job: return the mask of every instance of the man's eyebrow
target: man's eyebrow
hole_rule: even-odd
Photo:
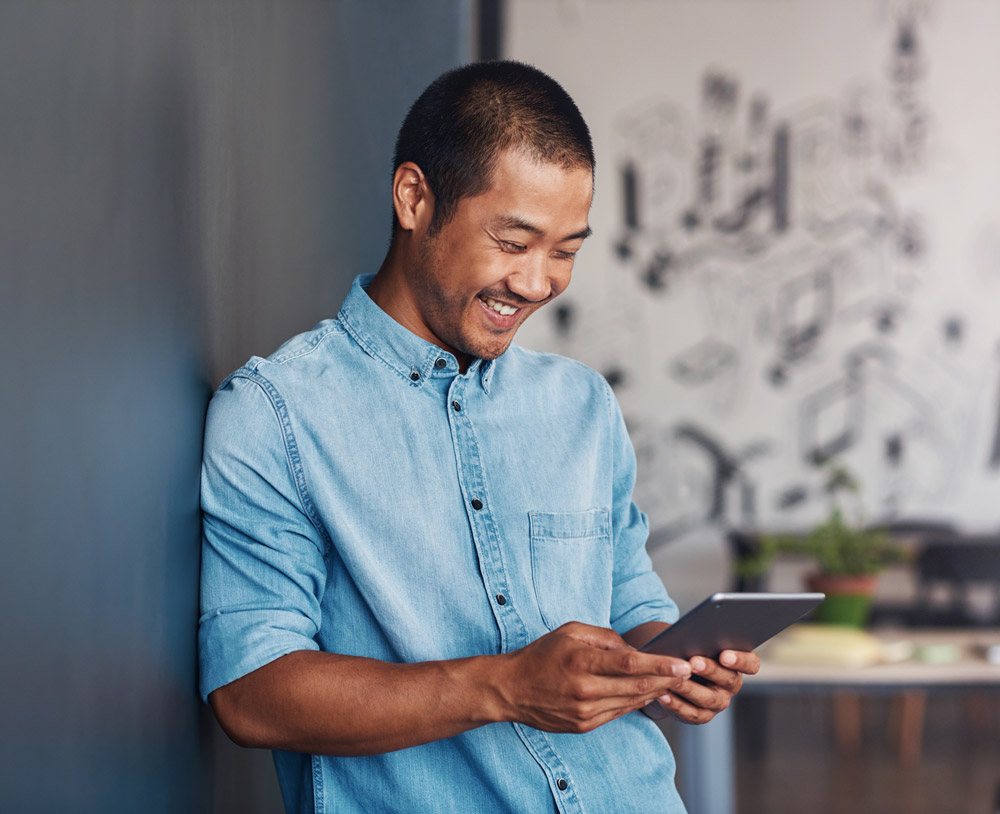
[[[493,222],[494,228],[519,230],[528,232],[537,235],[543,235],[544,231],[536,225],[515,215],[498,216]],[[584,229],[564,237],[562,240],[584,239],[588,237],[592,234],[592,229],[588,226]]]
[[[496,217],[492,222],[493,228],[519,230],[524,231],[537,235],[543,235],[543,230],[537,226],[515,215],[502,215]]]

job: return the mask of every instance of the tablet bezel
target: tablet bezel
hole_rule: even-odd
[[[675,623],[640,647],[639,651],[688,659],[695,655],[716,659],[723,650],[752,651],[785,628],[799,620],[820,604],[825,597],[824,593],[730,593],[720,592],[709,596]]]

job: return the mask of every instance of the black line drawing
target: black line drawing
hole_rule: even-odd
[[[669,428],[666,435],[667,445],[661,445],[651,438],[637,447],[641,473],[652,483],[658,484],[656,494],[645,494],[651,519],[656,518],[648,544],[651,550],[672,540],[695,528],[709,524],[753,527],[757,509],[757,493],[754,479],[747,470],[748,464],[771,453],[771,443],[761,440],[748,445],[739,452],[729,451],[717,438],[700,426],[686,423]]]
[[[837,457],[850,449],[860,436],[863,417],[862,400],[862,389],[859,381],[851,377],[830,384],[808,397],[802,404],[799,431],[801,455],[805,463],[814,464]]]
[[[709,337],[701,340],[675,357],[670,366],[671,375],[680,382],[690,386],[695,386],[711,382],[731,369],[736,364],[737,352],[733,346],[714,338]]]
[[[651,84],[611,122],[615,213],[603,288],[552,313],[556,347],[606,373],[630,419],[640,470],[636,499],[650,516],[654,547],[694,530],[742,522],[806,523],[825,506],[814,460],[837,455],[860,475],[873,520],[944,514],[969,483],[1000,477],[1000,392],[987,392],[1000,377],[1000,355],[987,361],[983,347],[1000,339],[1000,330],[956,288],[954,297],[941,277],[963,277],[952,256],[957,230],[943,229],[928,189],[939,179],[948,144],[935,85],[938,4],[917,0],[873,0],[868,7],[882,51],[835,85],[802,99],[788,93],[789,82],[755,87],[755,68],[741,69],[737,48],[730,64],[708,64],[684,93],[671,98]],[[966,261],[986,302],[1000,298],[1000,210],[979,212],[978,236]],[[766,438],[767,454],[746,455]]]
[[[777,318],[780,323],[778,330],[779,353],[786,362],[793,362],[812,350],[832,322],[834,305],[833,296],[833,276],[829,267],[823,266],[814,272],[793,278],[784,283],[778,291],[777,301]]]
[[[809,490],[806,486],[800,485],[795,485],[782,490],[779,494],[776,500],[776,507],[782,511],[787,511],[801,505],[809,499]]]

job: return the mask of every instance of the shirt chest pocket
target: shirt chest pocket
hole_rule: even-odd
[[[532,583],[542,621],[550,630],[570,621],[578,621],[605,627],[609,624],[613,578],[613,563],[610,512],[606,509],[592,509],[587,511],[567,513],[529,512]]]

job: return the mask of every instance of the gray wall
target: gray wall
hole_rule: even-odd
[[[385,1],[138,0],[6,0],[0,7],[0,337],[3,353],[0,399],[0,653],[0,808],[7,811],[271,811],[279,806],[269,757],[231,748],[196,698],[195,636],[199,545],[197,494],[202,422],[209,393],[228,370],[335,311],[353,275],[377,266],[386,245],[389,217],[387,188],[393,136],[409,102],[435,74],[469,57],[472,0]]]

